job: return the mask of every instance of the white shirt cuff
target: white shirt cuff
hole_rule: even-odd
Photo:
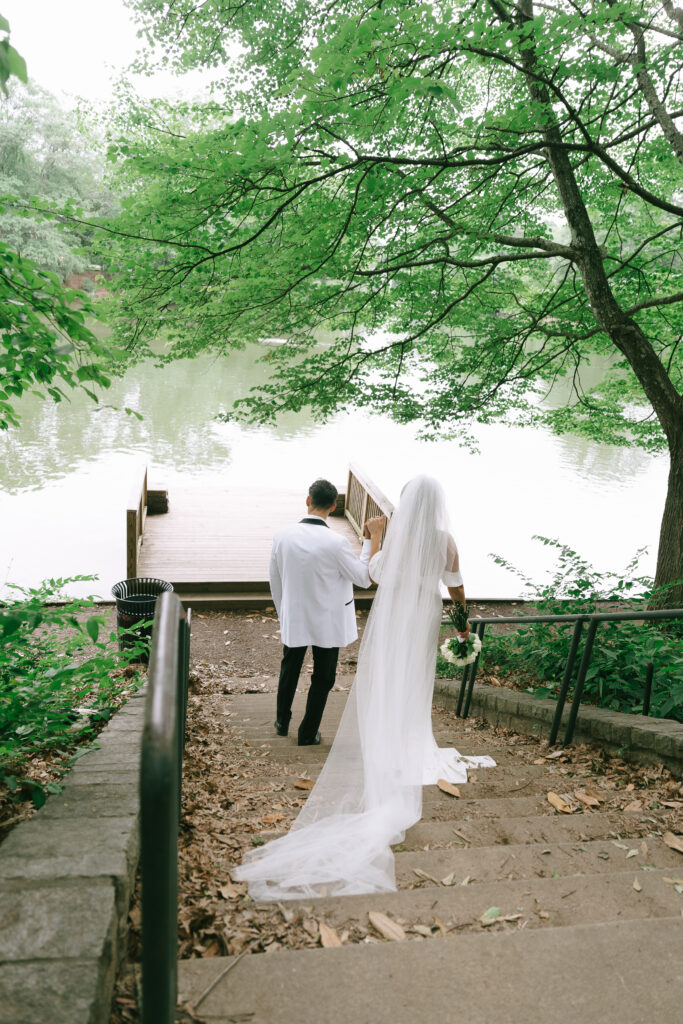
[[[362,545],[360,560],[364,562],[369,562],[371,545],[371,539],[364,539]]]

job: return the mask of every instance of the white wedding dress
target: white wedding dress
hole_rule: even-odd
[[[462,581],[449,571],[456,551],[449,529],[444,494],[437,481],[421,475],[408,482],[388,528],[383,549],[370,563],[370,573],[378,586],[361,644],[356,674],[335,740],[318,780],[288,834],[246,854],[242,865],[232,870],[232,879],[248,881],[252,898],[265,901],[396,890],[392,845],[402,842],[407,829],[421,818],[423,785],[436,784],[439,779],[464,783],[468,768],[496,765],[491,757],[465,757],[453,748],[438,748],[432,732],[431,715],[436,656],[442,612],[441,579],[453,587]]]

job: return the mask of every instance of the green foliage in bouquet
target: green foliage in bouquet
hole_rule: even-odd
[[[459,602],[455,602],[447,608],[447,614],[456,631],[460,633],[465,632],[469,619],[470,610],[469,606],[460,604]]]
[[[683,633],[679,624],[658,625],[645,623],[604,622],[599,627],[584,690],[584,699],[609,709],[642,714],[645,678],[648,663],[654,663],[654,681],[650,711],[654,717],[669,717],[683,722]],[[500,556],[492,555],[496,563],[515,573],[525,584],[527,597],[533,602],[539,614],[590,613],[604,609],[603,602],[608,601],[623,610],[645,608],[652,597],[652,580],[636,574],[643,549],[639,550],[621,574],[598,572],[569,547],[556,540],[538,536],[533,538],[558,551],[556,566],[548,582],[539,586]],[[504,675],[513,675],[539,697],[554,696],[563,675],[574,625],[558,626],[551,623],[530,625],[504,635],[488,631],[484,657],[486,669]]]
[[[143,645],[132,646],[120,653],[117,648],[117,633],[100,636],[105,619],[102,615],[86,615],[95,606],[92,598],[70,600],[59,606],[50,606],[51,602],[62,599],[62,591],[69,583],[97,579],[93,576],[76,576],[66,579],[50,579],[32,590],[10,585],[18,596],[0,607],[0,787],[16,801],[30,797],[37,806],[42,806],[48,792],[60,789],[58,782],[44,786],[23,776],[31,758],[57,752],[63,753],[65,766],[78,752],[77,748],[93,738],[121,702],[126,692],[136,689],[142,680],[126,666],[139,659]]]

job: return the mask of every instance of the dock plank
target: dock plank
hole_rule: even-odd
[[[275,492],[263,489],[231,489],[227,487],[206,488],[199,486],[190,490],[172,490],[169,494],[169,512],[146,518],[138,563],[138,574],[196,587],[203,583],[223,584],[230,590],[242,583],[267,585],[269,557],[274,534],[281,528],[296,523],[306,514],[305,495],[298,491]],[[329,527],[347,537],[355,551],[360,551],[360,543],[348,520],[335,516],[328,519]]]

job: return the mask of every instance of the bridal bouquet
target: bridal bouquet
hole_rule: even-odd
[[[441,654],[445,660],[457,666],[462,667],[474,662],[478,656],[482,645],[481,639],[475,633],[471,632],[466,640],[458,636],[448,639],[440,648]],[[458,632],[466,631],[469,614],[469,608],[456,603],[453,608],[448,609],[448,615],[453,625]]]

